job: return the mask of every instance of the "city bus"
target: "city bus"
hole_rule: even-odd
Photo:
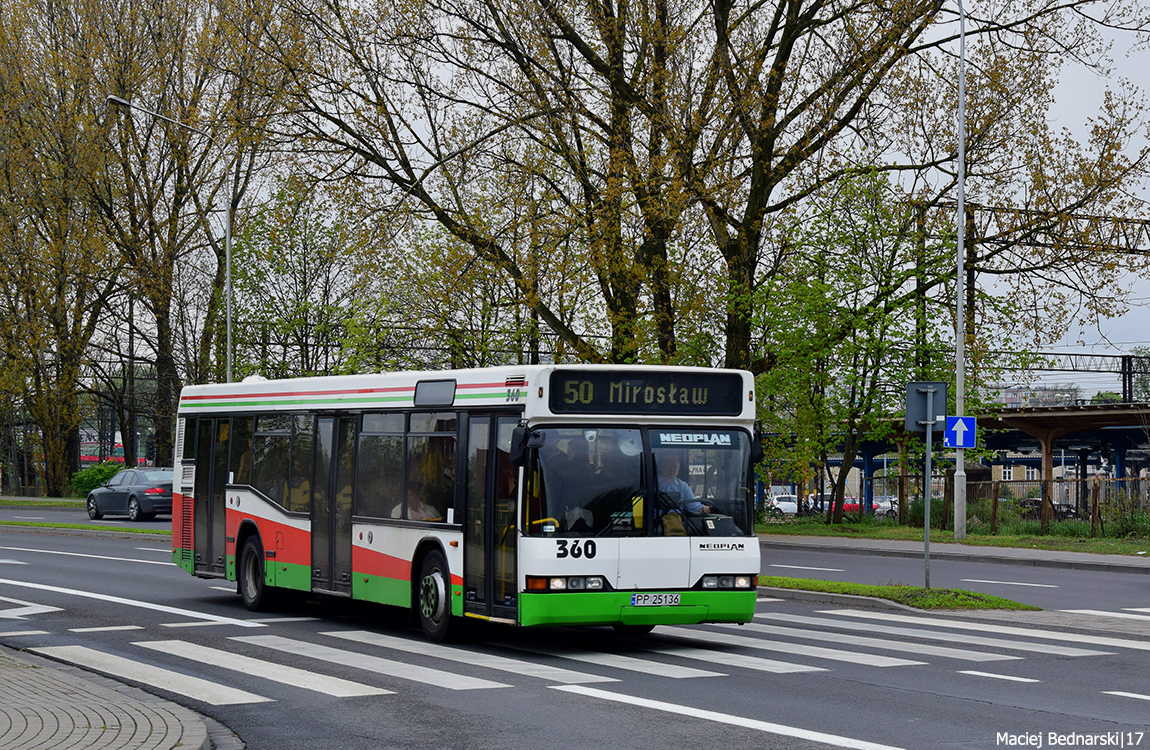
[[[265,380],[184,387],[180,395],[174,463],[172,546],[174,562],[195,577],[234,580],[245,607],[258,612],[290,592],[328,595],[410,608],[431,641],[449,640],[471,618],[523,626],[610,625],[623,632],[643,635],[656,625],[749,621],[754,612],[761,553],[754,533],[753,468],[761,456],[752,374],[744,371],[681,367],[534,365],[525,366]]]

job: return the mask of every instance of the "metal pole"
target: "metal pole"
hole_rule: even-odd
[[[231,383],[233,379],[232,318],[232,302],[233,292],[232,285],[231,262],[232,219],[235,181],[233,182],[228,194],[228,200],[225,221],[225,265],[226,287],[226,382]],[[237,182],[240,168],[237,156],[236,172]]]
[[[925,588],[930,588],[930,575],[929,554],[930,532],[931,484],[932,429],[935,419],[933,411],[933,404],[934,388],[926,388],[927,398],[926,444],[924,495],[924,552],[925,574]]]
[[[964,311],[965,221],[964,194],[965,160],[965,16],[962,0],[958,0],[960,19],[960,67],[958,85],[958,187],[956,301],[956,416],[965,417],[964,391],[965,369],[965,330]],[[954,538],[958,540],[966,537],[966,501],[967,495],[964,448],[960,447],[956,449],[956,462],[954,496]],[[928,442],[930,433],[928,425]]]

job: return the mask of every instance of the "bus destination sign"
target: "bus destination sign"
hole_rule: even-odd
[[[742,377],[733,373],[642,372],[557,370],[551,375],[550,406],[553,413],[641,414],[734,416],[742,412]]]

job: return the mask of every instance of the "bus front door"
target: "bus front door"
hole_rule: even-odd
[[[197,423],[196,454],[193,497],[194,501],[194,572],[215,576],[223,576],[226,572],[225,536],[226,532],[225,503],[225,488],[228,480],[229,440],[229,419],[200,418]]]
[[[355,439],[355,419],[319,417],[316,422],[312,507],[312,591],[351,595],[351,547],[352,486]]]
[[[511,432],[519,422],[519,416],[487,416],[471,415],[468,429],[466,507],[464,530],[464,612],[475,616],[510,621],[517,620],[516,544],[518,531],[516,526],[519,470],[510,463]]]

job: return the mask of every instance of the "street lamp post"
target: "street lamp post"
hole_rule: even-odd
[[[232,345],[232,299],[233,295],[231,269],[232,204],[234,197],[229,193],[225,217],[225,277],[226,289],[225,296],[226,318],[226,382],[232,382],[233,370]],[[187,124],[140,106],[114,95],[107,95],[107,104],[136,110],[165,121],[203,136],[214,144],[215,140],[208,133]],[[237,162],[237,172],[239,167]]]
[[[966,136],[965,121],[965,16],[962,0],[958,0],[960,20],[960,66],[958,84],[958,139],[957,236],[956,307],[956,416],[964,417],[965,361],[964,281],[965,235],[964,181],[965,177],[965,140]],[[956,451],[956,467],[954,483],[954,539],[960,539],[966,537],[966,480],[964,448],[958,447]]]

